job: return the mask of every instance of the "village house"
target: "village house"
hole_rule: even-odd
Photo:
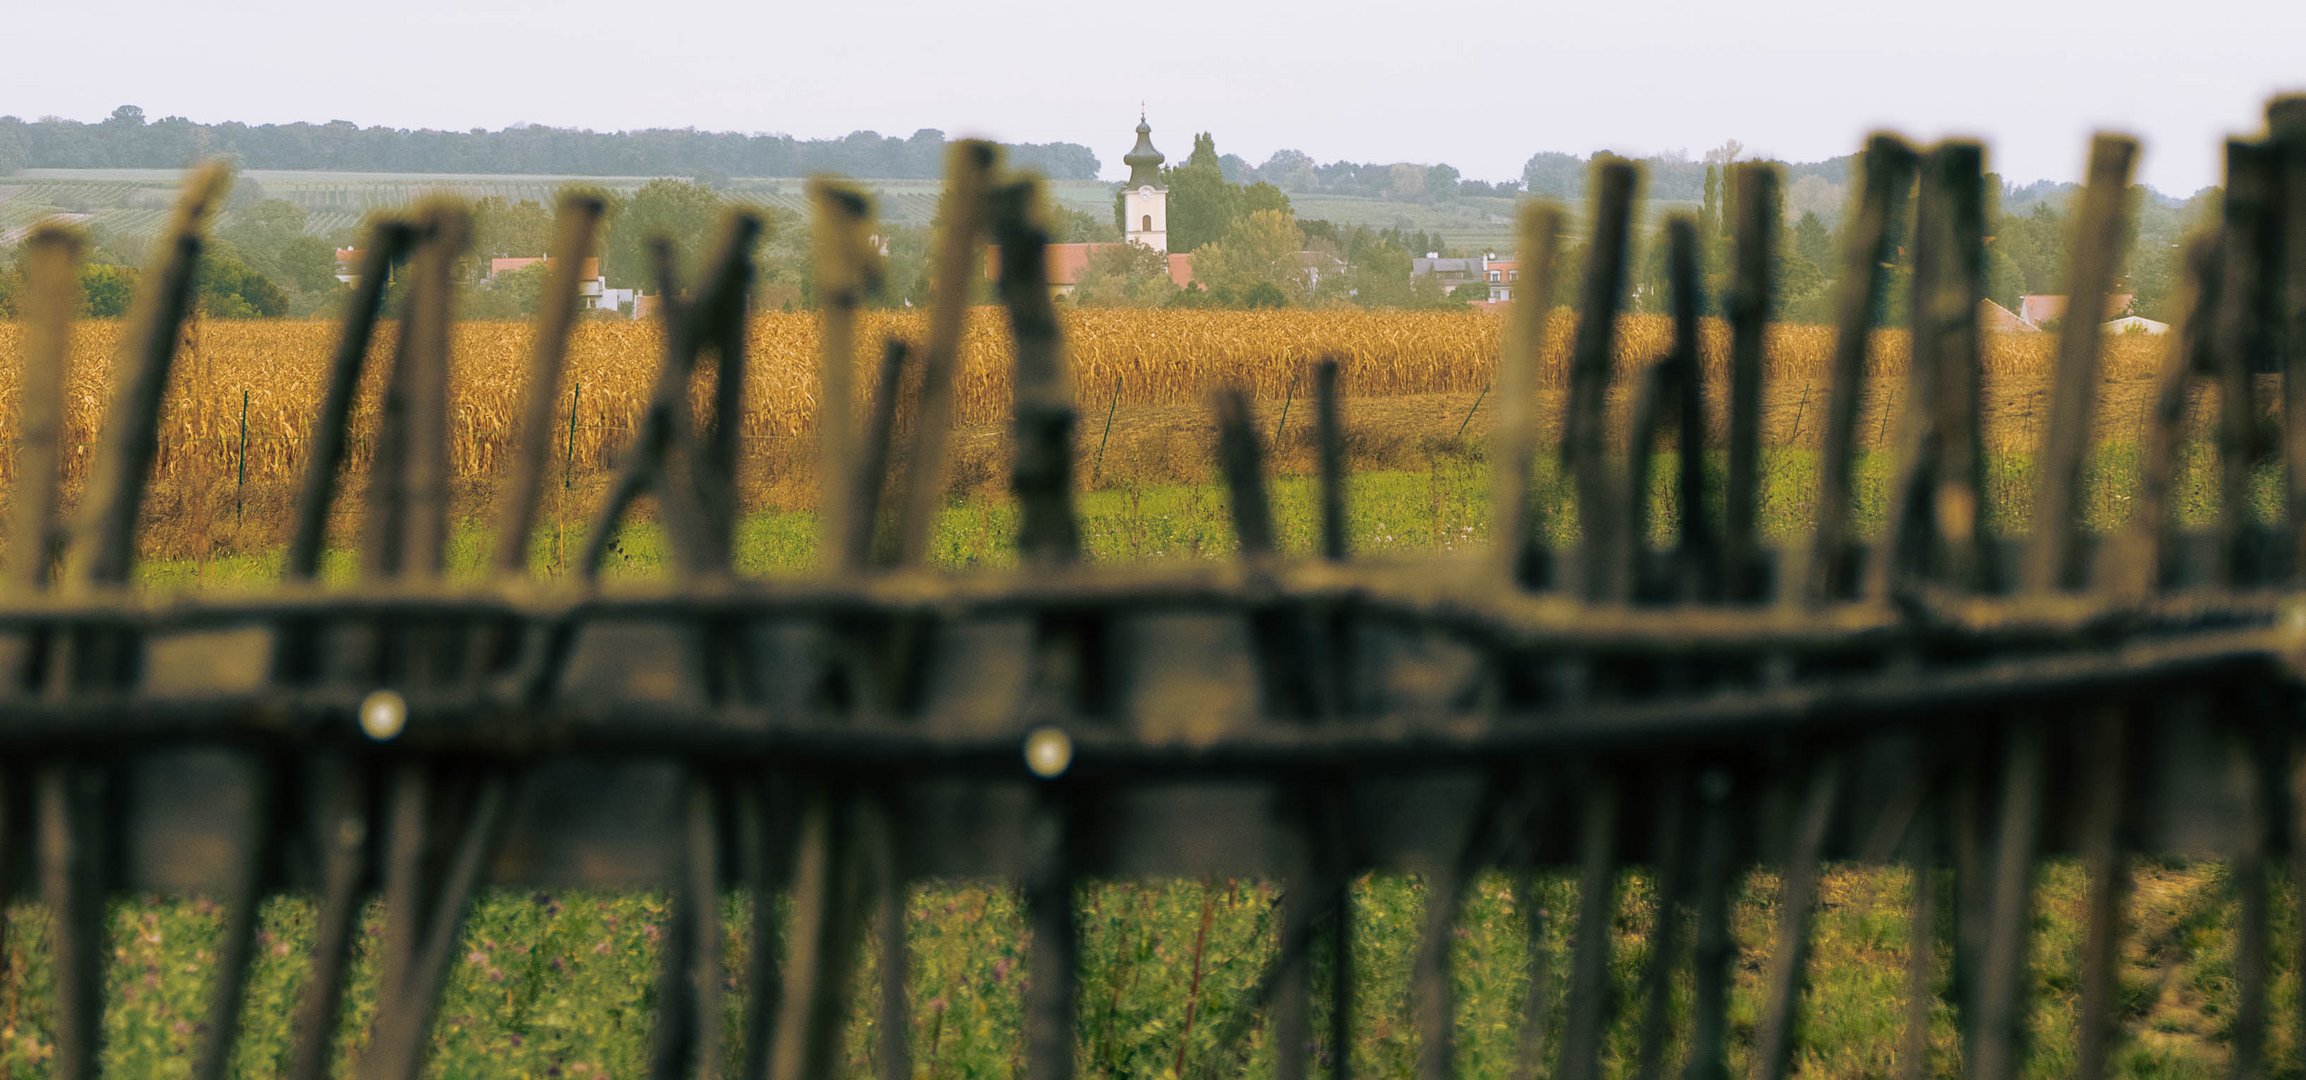
[[[586,258],[580,269],[578,292],[580,310],[597,311],[634,312],[638,290],[608,288],[597,257]],[[499,257],[490,259],[484,280],[493,281],[501,276],[536,266],[551,266],[551,259],[546,256],[533,257]]]
[[[2171,329],[2170,324],[2134,315],[2130,315],[2105,323],[2102,330],[2107,334],[2129,334],[2162,335]]]
[[[2027,334],[2040,332],[2039,328],[2027,322],[2009,309],[1991,300],[1980,300],[1979,323],[1981,330],[1987,333],[2010,334]]]
[[[1477,307],[1488,308],[1510,302],[1517,284],[1519,268],[1518,258],[1510,255],[1501,257],[1496,252],[1487,252],[1477,257],[1445,257],[1430,251],[1425,257],[1411,259],[1411,277],[1413,282],[1421,278],[1431,278],[1447,294],[1467,286],[1478,286],[1482,291],[1475,303]]]
[[[1487,298],[1489,303],[1506,303],[1512,301],[1514,289],[1518,282],[1519,267],[1517,258],[1510,257],[1501,259],[1493,253],[1487,253],[1483,260],[1484,281],[1487,285]]]
[[[1463,285],[1486,282],[1485,258],[1444,257],[1435,252],[1428,252],[1426,256],[1412,259],[1411,279],[1433,278],[1446,293]]]
[[[2028,294],[2020,297],[2019,307],[2015,312],[1990,300],[1980,302],[1980,328],[1989,333],[2026,334],[2047,332],[2062,320],[2068,306],[2068,296],[2047,294]],[[2102,328],[2106,334],[2132,333],[2159,334],[2169,331],[2169,324],[2129,314],[2134,302],[2133,293],[2117,293],[2106,296],[2107,319]]]

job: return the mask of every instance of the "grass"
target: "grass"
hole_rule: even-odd
[[[477,900],[435,1032],[431,1076],[627,1077],[644,1071],[664,896],[495,892]],[[1275,948],[1278,891],[1270,882],[1215,880],[1106,882],[1084,889],[1079,1063],[1094,1076],[1228,1076],[1269,1071],[1272,1048],[1249,995]],[[2217,868],[2143,863],[2122,982],[2129,1036],[2118,1061],[2128,1075],[2189,1076],[2223,1072],[2234,1002],[2231,892]],[[915,1067],[931,1077],[1007,1076],[1019,1072],[1026,925],[1014,893],[982,882],[935,882],[913,891],[910,941]],[[1893,1073],[1901,1017],[1911,875],[1901,869],[1833,868],[1824,882],[1798,1068],[1807,1076],[1858,1077]],[[104,1056],[107,1071],[136,1076],[181,1076],[198,1037],[222,913],[203,898],[139,896],[114,901]],[[1464,1075],[1505,1075],[1514,1063],[1529,970],[1523,909],[1513,882],[1494,875],[1474,883],[1455,933],[1456,1038]],[[1363,553],[1429,552],[1485,544],[1489,531],[1486,466],[1475,452],[1431,454],[1425,468],[1361,473],[1350,482],[1353,545]],[[1359,980],[1352,1064],[1364,1075],[1409,1076],[1416,1054],[1407,984],[1426,892],[1413,874],[1364,877],[1354,890]],[[1224,558],[1234,546],[1223,491],[1206,485],[1126,483],[1082,496],[1084,539],[1092,560]],[[2036,908],[2033,1077],[2070,1071],[2083,888],[2077,868],[2059,863],[2043,875]],[[286,896],[267,905],[236,1074],[272,1076],[283,1062],[314,917],[308,899]],[[0,998],[0,1079],[46,1075],[52,1014],[44,913],[28,905],[13,911]],[[1773,949],[1775,878],[1756,871],[1738,894],[1734,925],[1740,949],[1732,1008],[1733,1067],[1743,1070],[1762,1006],[1765,961]],[[1637,1048],[1632,991],[1646,954],[1654,896],[1639,874],[1622,884],[1611,973],[1620,996],[1606,1049],[1612,1070],[1628,1068]],[[951,504],[936,525],[931,557],[947,568],[1011,564],[1014,513],[1003,499]],[[737,561],[748,573],[800,573],[814,561],[813,515],[767,510],[742,521]],[[1786,449],[1765,461],[1762,513],[1769,531],[1785,536],[1810,518],[1811,455]],[[145,586],[168,591],[263,581],[277,570],[277,553],[147,565]],[[2135,452],[2115,445],[2092,458],[2087,514],[2091,528],[2114,528],[2125,514]],[[1286,549],[1311,550],[1317,513],[1311,481],[1284,477],[1273,484],[1275,518]],[[358,959],[339,1057],[350,1065],[373,1005],[378,924],[372,910]],[[648,577],[665,570],[664,548],[654,525],[628,527],[612,552],[611,577]],[[1989,505],[2005,529],[2024,528],[2025,462],[1998,458],[1989,471]],[[1566,957],[1575,881],[1551,875],[1534,882],[1556,965]],[[2189,450],[2180,516],[2199,522],[2212,512],[2210,457]],[[1886,462],[1871,454],[1859,460],[1858,526],[1878,527]],[[847,1041],[850,1072],[870,1071],[873,1017],[860,1006]],[[1939,1074],[1958,1072],[1953,1014],[1941,1005],[1932,1031]],[[452,573],[477,575],[488,537],[465,528],[451,546]],[[728,1019],[733,1053],[744,943],[731,934]],[[556,575],[574,539],[543,536],[535,549],[538,571]],[[728,898],[724,927],[745,926],[750,897]],[[2298,994],[2290,980],[2279,981],[2275,1015],[2287,1016]],[[1542,468],[1538,490],[1560,506],[1563,484]],[[2298,1052],[2278,1030],[2272,1052],[2288,1068]],[[2260,477],[2261,514],[2275,499],[2271,477]],[[1656,493],[1670,491],[1671,461],[1660,463]],[[330,573],[349,575],[350,555],[334,552]],[[2296,932],[2283,916],[2276,927],[2278,949]],[[1571,526],[1559,511],[1548,516],[1560,540]],[[1674,990],[1677,1016],[1688,1008],[1685,984]],[[868,971],[859,1005],[874,996]]]

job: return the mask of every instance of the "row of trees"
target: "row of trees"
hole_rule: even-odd
[[[202,260],[194,288],[199,311],[221,318],[277,317],[291,313],[289,294],[274,281],[227,254]],[[142,274],[138,267],[111,261],[92,261],[83,265],[80,272],[81,316],[104,318],[126,315]],[[0,263],[0,318],[14,318],[25,284],[16,258]]]
[[[1458,169],[1448,164],[1387,163],[1338,161],[1322,164],[1301,151],[1286,149],[1275,152],[1263,165],[1252,165],[1236,155],[1223,155],[1219,161],[1227,179],[1241,183],[1267,182],[1288,193],[1356,196],[1397,201],[1439,203],[1467,196],[1513,196],[1519,194],[1522,186],[1514,180],[1489,182],[1464,178]]]
[[[495,130],[452,131],[360,126],[347,121],[281,124],[199,123],[174,115],[151,121],[138,106],[124,105],[96,124],[51,117],[29,122],[13,116],[0,117],[0,176],[21,168],[180,168],[205,157],[225,156],[250,169],[441,173],[527,173],[595,176],[797,176],[828,172],[867,178],[934,178],[942,174],[947,137],[939,130],[923,129],[904,139],[863,130],[837,139],[803,140],[787,135],[664,129],[609,132],[527,125]],[[1055,179],[1095,179],[1101,163],[1086,145],[1060,142],[1009,146],[1010,161]]]
[[[1531,155],[1518,178],[1491,182],[1466,178],[1451,164],[1389,163],[1334,161],[1325,164],[1298,150],[1284,148],[1258,166],[1230,153],[1218,159],[1226,179],[1238,183],[1269,183],[1287,193],[1342,195],[1401,201],[1436,203],[1469,196],[1512,197],[1527,194],[1566,200],[1580,199],[1595,161],[1619,157],[1607,150],[1583,157],[1545,150]],[[1680,151],[1638,159],[1644,167],[1651,197],[1692,203],[1701,199],[1706,171],[1737,158],[1743,149],[1733,140],[1695,160]],[[1824,187],[1838,189],[1847,182],[1851,155],[1821,161],[1784,166],[1789,184],[1802,185],[1805,193]]]

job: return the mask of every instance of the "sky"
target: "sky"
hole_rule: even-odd
[[[403,0],[389,5],[276,0],[0,0],[0,114],[100,119],[121,103],[206,122],[352,121],[362,125],[461,129],[532,123],[606,130],[677,126],[829,138],[864,128],[902,137],[922,127],[1010,140],[1084,142],[1117,179],[1141,102],[1172,161],[1189,151],[1196,130],[1255,164],[1285,147],[1325,160],[1450,162],[1472,179],[1512,179],[1535,150],[1702,153],[1733,138],[1753,154],[1803,162],[1848,153],[1876,128],[1923,140],[1959,135],[1988,140],[1990,166],[2014,181],[2079,179],[2091,131],[2121,130],[2146,140],[2139,178],[2180,196],[2217,182],[2221,139],[2258,129],[2269,95],[2306,89],[2306,1],[2193,0],[2189,3],[1803,0],[1415,4],[1392,0],[881,0],[871,3],[780,0]]]

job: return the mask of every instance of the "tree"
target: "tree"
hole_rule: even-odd
[[[1245,217],[1220,240],[1205,247],[1195,258],[1195,275],[1216,297],[1254,306],[1278,306],[1283,303],[1302,302],[1306,297],[1305,276],[1298,260],[1305,241],[1292,216],[1277,210],[1262,210]]]
[[[1809,259],[1796,245],[1781,245],[1778,258],[1779,266],[1772,317],[1780,321],[1817,324],[1830,323],[1832,318],[1832,298],[1828,280],[1820,267]]]
[[[651,238],[661,236],[672,242],[677,266],[692,267],[723,208],[720,195],[690,180],[659,178],[650,181],[613,208],[604,246],[603,272],[613,286],[654,290],[660,287],[646,247]]]
[[[129,266],[91,263],[83,266],[81,271],[82,311],[86,316],[98,318],[118,318],[127,313],[136,290],[138,272]]]
[[[2066,230],[2061,216],[2048,202],[2035,201],[2026,214],[2006,214],[1992,221],[1993,248],[2007,256],[2019,272],[2019,294],[2055,294],[2063,291],[2067,251]],[[1996,298],[1998,302],[2015,306],[2017,295]]]
[[[880,235],[886,246],[883,264],[883,289],[872,301],[885,306],[900,307],[927,305],[931,296],[932,226],[928,228],[884,225]]]
[[[1111,228],[1097,216],[1060,203],[1051,203],[1049,209],[1049,232],[1051,241],[1057,243],[1088,243],[1109,242],[1116,238]]]
[[[1164,169],[1163,181],[1167,189],[1167,247],[1174,252],[1192,252],[1224,235],[1234,221],[1240,188],[1225,181],[1214,165],[1205,168],[1189,165]]]
[[[1793,178],[1787,186],[1784,201],[1788,214],[1815,214],[1823,221],[1838,220],[1848,198],[1848,188],[1844,185],[1835,183],[1819,175],[1802,175]]]
[[[1586,163],[1573,155],[1558,152],[1542,151],[1532,155],[1525,164],[1522,174],[1523,188],[1533,195],[1564,199],[1573,198],[1582,193],[1587,171]]]
[[[291,239],[274,255],[274,264],[281,280],[291,287],[310,296],[333,294],[341,284],[335,278],[336,268],[333,243],[317,236],[303,235]]]
[[[482,260],[499,257],[529,257],[547,255],[548,242],[552,232],[551,213],[540,203],[530,200],[511,202],[501,197],[489,196],[476,201],[473,206],[472,255]]]
[[[1424,193],[1427,199],[1434,201],[1445,201],[1458,196],[1461,177],[1458,169],[1446,164],[1438,164],[1427,169],[1424,178]]]
[[[1668,231],[1663,223],[1647,243],[1640,244],[1630,265],[1628,307],[1634,312],[1657,313],[1671,310]]]
[[[286,293],[273,281],[238,259],[227,256],[217,256],[204,261],[199,272],[198,294],[202,312],[217,318],[275,318],[288,314],[289,302]]]
[[[1702,242],[1708,242],[1722,233],[1724,214],[1724,194],[1723,175],[1718,165],[1709,162],[1706,167],[1703,182],[1703,192],[1698,232]]]
[[[234,246],[242,257],[271,269],[273,255],[293,240],[303,236],[308,222],[308,213],[296,204],[278,199],[261,199],[229,214],[217,231],[218,236]]]
[[[1803,212],[1793,229],[1792,249],[1821,274],[1836,266],[1831,237],[1822,219],[1815,212]]]
[[[1145,308],[1165,305],[1175,297],[1177,289],[1169,275],[1168,260],[1164,254],[1142,244],[1121,243],[1102,246],[1092,251],[1077,280],[1072,300],[1083,307]]]
[[[1285,191],[1307,192],[1316,189],[1315,160],[1300,151],[1285,149],[1274,152],[1257,171],[1258,177]]]
[[[515,319],[526,318],[535,312],[550,275],[550,269],[547,263],[537,263],[494,276],[483,287],[472,290],[466,297],[462,315],[476,319]]]
[[[1347,279],[1352,299],[1364,307],[1405,307],[1424,306],[1423,301],[1414,291],[1418,280],[1411,275],[1412,255],[1396,243],[1378,238],[1371,242],[1349,247]]]
[[[1202,132],[1195,135],[1192,150],[1183,167],[1204,167],[1216,170],[1222,175],[1222,158],[1215,149],[1212,133]]]
[[[2019,295],[2025,291],[2023,273],[2007,252],[1997,243],[1986,248],[1985,269],[1985,285],[1987,298],[2005,307],[2016,308]]]
[[[124,105],[107,120],[94,124],[49,117],[30,124],[10,120],[10,126],[26,129],[27,167],[91,168],[106,167],[181,168],[196,156],[231,156],[246,168],[421,173],[497,172],[599,176],[672,175],[710,179],[722,176],[799,176],[829,171],[864,177],[926,178],[938,175],[945,141],[943,133],[927,128],[904,140],[861,131],[841,138],[804,141],[781,135],[665,129],[602,132],[523,125],[498,130],[441,131],[358,125],[340,119],[319,124],[198,124],[173,115],[150,123],[142,109]],[[1008,158],[1018,168],[1039,171],[1053,179],[1094,180],[1100,168],[1095,154],[1078,143],[1010,145]]]
[[[12,117],[0,118],[0,176],[12,175],[27,164],[27,148],[24,135],[24,124]]]

